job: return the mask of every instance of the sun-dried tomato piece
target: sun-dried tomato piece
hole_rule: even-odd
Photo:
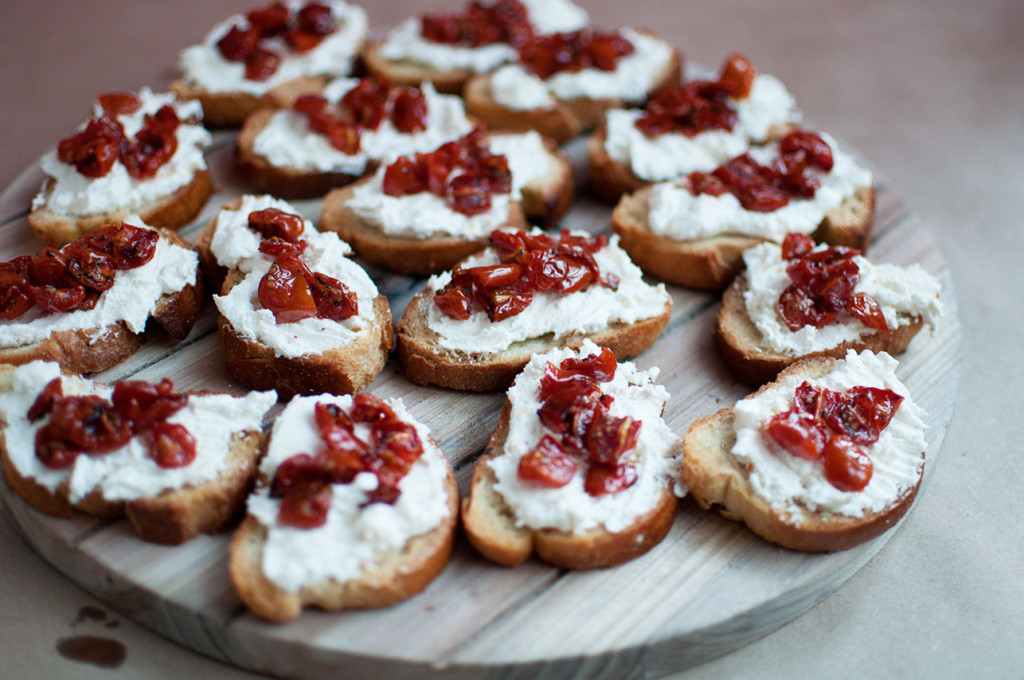
[[[492,202],[490,184],[483,176],[467,174],[455,175],[448,181],[445,196],[447,204],[455,211],[470,216],[485,213],[491,208]]]
[[[326,522],[333,498],[333,489],[328,483],[315,483],[296,484],[281,500],[278,512],[278,520],[281,524],[302,529],[311,529],[323,526]]]
[[[859,291],[851,296],[846,308],[859,321],[869,328],[885,332],[889,331],[889,326],[878,302],[869,294]]]
[[[461,289],[457,287],[447,286],[433,296],[433,301],[440,311],[449,317],[458,320],[465,320],[470,317],[471,307],[471,301],[469,296]]]
[[[114,92],[99,95],[98,101],[102,109],[110,116],[133,113],[141,107],[141,102],[134,93]]]
[[[873,474],[873,464],[870,458],[855,442],[848,438],[840,435],[836,435],[831,437],[825,446],[823,454],[824,472],[826,480],[840,491],[855,492],[863,490],[868,484]]]
[[[113,407],[126,419],[132,423],[134,431],[140,431],[165,420],[185,406],[188,399],[186,395],[174,393],[172,381],[166,378],[154,385],[144,381],[119,381],[115,382],[111,400]]]
[[[322,273],[316,272],[310,285],[311,292],[316,308],[316,315],[321,318],[337,321],[341,321],[356,315],[358,311],[358,300],[356,294],[339,280]]]
[[[57,285],[68,275],[68,258],[60,251],[51,247],[46,247],[31,258],[28,270],[28,280],[35,285]]]
[[[154,425],[150,431],[151,441],[149,451],[149,455],[160,468],[170,469],[184,467],[190,465],[195,459],[197,454],[196,439],[182,424],[162,422]]]
[[[81,132],[60,141],[57,150],[57,157],[61,162],[74,165],[79,174],[91,179],[105,176],[111,169],[118,158],[120,147],[125,138],[122,125],[113,117],[105,114],[98,118],[92,119]]]
[[[298,11],[296,15],[298,29],[304,32],[321,37],[331,34],[336,30],[336,24],[329,6],[320,3],[310,2]]]
[[[287,241],[281,238],[274,236],[262,241],[258,248],[260,253],[274,259],[285,257],[293,257],[297,258],[304,252],[308,245],[306,241],[301,239],[294,241]]]
[[[728,192],[729,190],[725,183],[717,177],[711,174],[703,172],[696,171],[689,174],[687,178],[690,192],[694,195],[707,194],[713,196],[720,196]]]
[[[474,1],[463,13],[445,13],[421,16],[420,23],[421,34],[428,41],[474,47],[501,42],[509,43],[514,47],[522,45],[532,34],[532,28],[525,7],[517,0],[499,0],[489,5]]]
[[[245,78],[251,80],[262,81],[271,77],[277,70],[281,62],[281,58],[277,53],[261,47],[257,47],[245,57]]]
[[[832,150],[828,143],[823,140],[820,135],[808,130],[793,130],[780,140],[779,149],[781,154],[786,155],[801,152],[806,156],[807,162],[814,165],[820,169],[827,172],[833,168],[834,162]]]
[[[603,406],[596,408],[593,412],[593,417],[587,429],[584,442],[587,450],[590,454],[591,460],[608,465],[618,465],[623,455],[636,446],[638,439],[641,423],[633,418],[611,416]]]
[[[356,85],[342,96],[339,105],[350,115],[352,123],[371,129],[377,129],[385,116],[390,88],[388,82],[371,78],[363,78]]]
[[[308,52],[316,48],[322,42],[323,37],[318,35],[297,29],[290,29],[285,32],[284,36],[285,40],[293,52],[301,54]]]
[[[282,258],[271,265],[270,269],[260,280],[257,293],[259,301],[262,307],[272,312],[277,323],[291,323],[317,315],[317,308],[306,275],[308,269],[296,258]]]
[[[584,489],[589,495],[597,497],[620,492],[630,487],[637,481],[638,476],[635,468],[632,464],[626,463],[616,466],[611,466],[593,462],[587,472],[584,484]]]
[[[288,8],[280,2],[274,2],[266,7],[250,11],[247,15],[247,19],[251,25],[257,29],[261,38],[273,37],[282,33],[287,27],[291,14]]]
[[[735,98],[740,99],[748,97],[757,74],[757,72],[751,63],[743,54],[733,53],[728,56],[723,64],[719,81],[728,87],[731,96]]]
[[[524,68],[543,80],[547,79],[559,72],[576,72],[586,68],[594,68],[605,71],[611,71],[615,69],[620,58],[635,52],[633,45],[618,32],[599,31],[587,28],[579,31],[544,35],[535,35],[519,48],[519,59]]]
[[[123,223],[119,225],[107,225],[84,237],[84,245],[109,256],[116,270],[125,270],[139,267],[147,263],[153,258],[160,235],[154,230]]]
[[[230,61],[243,62],[257,49],[260,37],[259,29],[255,27],[243,28],[235,24],[216,44],[222,57]]]
[[[563,360],[558,367],[563,371],[589,377],[598,382],[606,382],[614,378],[617,367],[617,360],[614,353],[608,347],[602,347],[599,352],[587,356],[583,358],[569,357]]]
[[[378,397],[365,392],[353,395],[351,414],[353,421],[370,423],[379,422],[389,422],[396,419],[394,412],[386,402]]]
[[[304,230],[304,221],[301,216],[274,208],[267,209],[251,212],[248,217],[248,226],[265,238],[275,237],[290,242],[295,242]]]
[[[816,245],[813,240],[809,235],[794,232],[786,235],[783,240],[781,250],[783,260],[790,260],[803,257],[811,253]]]
[[[318,95],[307,94],[299,96],[292,105],[293,110],[309,115],[321,112],[327,107],[328,103],[325,97]]]
[[[826,435],[817,418],[811,415],[794,411],[786,411],[771,417],[762,427],[762,431],[771,442],[789,454],[809,460],[814,460],[820,458],[826,441]]]
[[[846,392],[840,405],[825,415],[825,422],[835,431],[844,435],[857,444],[870,444],[876,442],[881,431],[887,426],[903,401],[903,397],[888,389],[868,387],[854,387]]]
[[[409,157],[401,157],[386,167],[383,180],[383,192],[390,196],[400,196],[422,192],[426,187],[425,168]]]
[[[485,306],[489,319],[494,323],[516,315],[522,312],[532,302],[533,292],[528,283],[520,279],[509,285],[486,289],[487,302]]]
[[[577,459],[568,453],[555,438],[549,435],[544,435],[536,447],[521,458],[518,465],[518,474],[520,478],[533,484],[547,488],[562,488],[570,482],[579,465]]]
[[[27,412],[26,417],[30,423],[34,423],[47,416],[51,411],[57,400],[64,396],[62,379],[60,377],[56,377],[49,382],[35,399],[32,405]]]
[[[403,87],[396,90],[391,96],[389,102],[390,108],[389,117],[396,129],[403,133],[412,133],[425,130],[427,126],[427,106],[425,98],[418,89]]]
[[[132,435],[130,422],[125,418],[104,398],[94,395],[76,396],[58,399],[52,407],[50,421],[36,433],[36,451],[58,448],[71,449],[101,453],[110,451],[124,445]]]
[[[55,313],[65,313],[79,309],[87,296],[84,287],[78,286],[59,287],[55,286],[36,286],[31,284],[25,287],[24,292],[33,304],[48,312]]]

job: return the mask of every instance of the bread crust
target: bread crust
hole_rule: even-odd
[[[363,173],[355,175],[342,172],[327,172],[272,165],[265,157],[254,152],[255,139],[278,111],[277,109],[263,109],[255,112],[247,118],[237,138],[235,159],[238,170],[247,183],[261,192],[288,199],[312,198],[324,195],[333,188],[346,185],[358,179]],[[365,173],[372,172],[378,164],[374,161],[368,161]]]
[[[883,351],[893,355],[902,353],[923,326],[923,318],[918,315],[911,317],[908,324],[899,326],[889,331],[875,331],[855,341],[848,341],[831,348],[798,356],[791,356],[775,352],[763,346],[762,336],[750,318],[745,305],[744,294],[747,289],[746,277],[740,274],[725,291],[717,320],[715,336],[717,346],[724,361],[739,379],[749,384],[759,385],[774,379],[780,371],[800,360],[813,357],[829,357],[840,360],[851,349],[859,352],[866,349],[876,353]]]
[[[557,100],[550,109],[513,110],[495,101],[491,93],[491,73],[475,75],[466,82],[463,94],[468,112],[483,121],[489,129],[515,131],[535,129],[542,134],[562,144],[576,137],[583,132],[596,128],[603,122],[606,110],[616,108],[624,108],[627,104],[620,98],[602,98],[594,99],[583,97],[567,100]],[[678,51],[673,47],[671,60],[659,75],[651,91],[647,93],[648,98],[678,83],[681,77],[682,59]],[[650,31],[640,30],[639,32],[653,35]]]
[[[518,343],[500,352],[491,354],[462,352],[443,349],[437,343],[438,335],[427,327],[427,306],[433,302],[428,289],[423,289],[410,301],[397,327],[397,347],[399,360],[407,377],[413,382],[420,385],[433,384],[461,391],[497,391],[506,389],[534,354],[558,346],[578,348],[587,337],[598,345],[611,349],[620,359],[635,356],[654,343],[669,320],[671,304],[668,300],[662,314],[632,324],[616,323],[603,330],[589,334],[576,333],[556,339],[550,334]]]
[[[489,241],[489,234],[471,239],[461,237],[438,235],[424,238],[387,234],[380,227],[361,218],[345,205],[359,187],[372,181],[373,176],[368,176],[352,184],[333,190],[324,199],[321,218],[321,229],[337,232],[364,260],[402,274],[424,276],[452,268],[455,264],[485,247]],[[567,157],[551,139],[544,138],[544,146],[557,163],[557,171],[552,177],[524,185],[521,190],[522,200],[511,202],[504,224],[520,229],[528,229],[528,219],[548,227],[556,225],[564,217],[573,202],[574,182],[572,167]]]
[[[262,557],[267,531],[254,517],[247,517],[233,537],[230,548],[229,569],[231,580],[241,600],[256,614],[271,621],[287,621],[298,616],[305,605],[329,610],[377,608],[400,602],[422,591],[445,567],[453,550],[459,503],[458,485],[449,465],[445,485],[449,514],[438,526],[426,533],[411,539],[400,554],[388,554],[371,569],[367,569],[357,578],[342,583],[332,580],[304,587],[297,593],[290,593],[273,584],[266,576],[262,568]]]
[[[792,514],[775,511],[751,486],[747,472],[730,453],[735,440],[733,406],[693,422],[684,439],[683,477],[693,497],[703,509],[718,509],[724,518],[744,522],[754,533],[785,548],[807,552],[831,552],[848,549],[879,535],[895,524],[907,511],[915,498],[921,482],[920,474],[915,484],[880,511],[868,513],[861,517],[851,517],[826,511],[816,512],[805,510]],[[772,383],[761,387],[755,395],[777,386],[793,373],[808,378],[818,377],[827,374],[836,360],[829,357],[816,357],[790,366]],[[921,456],[923,470],[924,452]]]
[[[68,215],[51,211],[45,204],[29,212],[28,220],[39,241],[45,246],[60,247],[105,225],[121,223],[129,215],[137,214],[148,225],[175,231],[190,223],[199,213],[213,191],[211,176],[208,170],[199,170],[189,182],[170,194],[150,204],[140,207],[87,215]],[[42,190],[47,199],[53,190],[54,182],[50,178]]]
[[[327,81],[327,77],[313,76],[304,76],[281,84],[260,96],[239,92],[210,92],[182,78],[178,79],[171,83],[170,90],[181,99],[198,100],[203,108],[203,121],[207,128],[236,128],[241,126],[249,116],[262,109],[268,108],[273,109],[290,107],[298,97],[304,94],[316,94],[322,90]]]
[[[45,514],[64,519],[72,518],[76,510],[93,516],[113,519],[126,515],[141,539],[150,542],[171,545],[183,543],[202,533],[217,533],[232,527],[244,508],[245,499],[252,487],[256,472],[256,464],[262,449],[264,435],[258,431],[236,432],[231,439],[227,468],[216,478],[204,483],[167,490],[155,496],[125,501],[108,501],[97,489],[73,505],[68,498],[67,484],[63,484],[52,490],[21,474],[11,461],[5,438],[0,432],[0,452],[6,477],[14,491],[33,508]]]
[[[117,365],[139,350],[143,343],[143,335],[132,332],[122,320],[102,329],[55,331],[46,339],[23,346],[0,348],[0,364],[21,365],[37,360],[57,362],[65,372],[83,374],[95,373]],[[180,342],[190,333],[205,298],[202,275],[197,267],[195,282],[172,294],[165,295],[159,299],[149,319],[156,321],[175,342]],[[192,249],[176,232],[157,228],[162,238],[182,247]]]
[[[349,394],[359,391],[371,383],[386,363],[394,339],[391,313],[386,297],[380,294],[374,301],[374,322],[372,328],[351,343],[320,354],[310,354],[292,358],[279,356],[273,349],[247,339],[238,334],[224,317],[220,315],[218,325],[224,344],[226,367],[229,375],[239,383],[255,389],[276,389],[279,395],[286,399],[297,394],[316,394],[320,393]],[[234,284],[245,276],[233,271],[224,285],[223,294],[227,293]]]
[[[576,533],[551,529],[534,529],[516,525],[515,512],[494,488],[496,479],[488,461],[502,454],[508,434],[511,404],[506,400],[495,431],[474,469],[469,496],[462,501],[462,522],[469,542],[488,559],[509,567],[519,565],[535,552],[541,560],[562,568],[576,570],[615,566],[640,556],[658,544],[670,530],[678,501],[666,484],[649,510],[641,515],[622,531],[613,533],[601,527]]]
[[[645,272],[669,283],[705,290],[720,290],[726,287],[743,268],[742,252],[768,239],[729,234],[690,240],[678,240],[654,234],[649,227],[648,213],[652,187],[646,187],[622,197],[612,214],[612,228],[620,237],[620,245]],[[874,220],[875,192],[873,187],[860,189],[827,215],[811,236],[815,241],[865,250],[869,244]]]
[[[383,40],[368,42],[361,53],[363,62],[369,74],[377,78],[386,78],[395,86],[419,87],[423,82],[430,82],[439,93],[461,95],[465,84],[475,74],[469,69],[460,69],[449,71],[441,71],[410,60],[389,60],[381,57],[380,51]]]

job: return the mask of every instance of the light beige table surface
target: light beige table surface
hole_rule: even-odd
[[[734,653],[683,673],[677,677],[1024,677],[1024,511],[1020,382],[1022,377],[1024,209],[1024,2],[866,1],[856,3],[799,1],[614,2],[593,0],[587,4],[596,25],[644,24],[671,40],[691,59],[715,67],[729,50],[744,51],[760,69],[783,78],[810,121],[850,143],[882,171],[934,235],[950,265],[959,302],[965,353],[958,405],[938,461],[907,521],[871,562],[832,595],[791,624]],[[200,39],[213,22],[252,4],[214,0],[59,3],[4,0],[0,8],[0,187],[8,185],[45,150],[70,131],[96,93],[151,85],[162,89],[174,76],[177,50]],[[255,678],[168,642],[112,612],[115,628],[93,620],[72,625],[83,606],[103,605],[60,575],[24,544],[7,521],[0,520],[0,678]],[[68,661],[54,649],[58,638],[88,634],[114,638],[127,646],[126,662],[115,672]],[[408,14],[441,6],[441,0],[366,3],[374,28],[390,26]]]

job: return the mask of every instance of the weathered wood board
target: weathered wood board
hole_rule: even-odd
[[[618,678],[655,676],[705,661],[767,634],[818,602],[867,562],[896,531],[841,554],[812,556],[782,550],[757,538],[740,525],[701,511],[691,500],[684,500],[668,538],[648,555],[616,569],[571,574],[533,561],[512,570],[487,563],[461,540],[450,565],[425,592],[402,604],[379,611],[332,613],[308,611],[289,625],[270,625],[247,613],[233,593],[226,570],[227,536],[201,537],[179,547],[160,547],[137,540],[125,521],[56,520],[30,509],[2,482],[0,496],[8,516],[41,555],[69,577],[129,617],[197,651],[250,669],[303,678],[386,677]],[[918,337],[901,359],[899,374],[928,413],[927,470],[933,465],[954,408],[962,349],[961,331],[949,270],[928,232],[892,188],[880,180],[872,259],[880,262],[919,263],[942,279],[946,314],[935,333]],[[659,366],[660,379],[672,396],[664,414],[669,425],[681,436],[693,420],[722,408],[750,391],[730,377],[715,352],[711,333],[718,307],[718,296],[670,287],[674,303],[671,322],[657,343],[635,360],[642,367]],[[495,424],[504,395],[468,394],[416,386],[404,379],[394,357],[369,390],[382,396],[401,396],[413,414],[431,427],[456,469],[464,492],[475,460]],[[149,380],[171,377],[179,389],[242,390],[228,381],[211,302],[190,337],[177,347],[156,335],[131,359],[97,377],[109,381],[131,376]],[[26,222],[27,208],[42,179],[35,168],[27,170],[0,198],[0,260],[36,251],[39,247]],[[218,190],[197,221],[182,232],[190,239],[226,201],[244,192],[232,169],[233,137],[219,132],[209,156]],[[371,276],[388,296],[396,319],[423,282],[370,267]],[[587,199],[580,186],[579,200],[564,225],[599,232],[608,230],[610,209]],[[294,203],[307,217],[318,219],[320,200]],[[570,146],[580,179],[582,142]]]

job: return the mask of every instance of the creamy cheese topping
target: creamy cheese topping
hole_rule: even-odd
[[[162,468],[148,456],[149,440],[141,436],[132,438],[125,446],[101,455],[79,455],[68,469],[56,470],[45,467],[35,455],[35,433],[49,422],[49,416],[31,424],[26,415],[41,391],[53,379],[60,375],[65,395],[98,395],[109,399],[113,391],[111,387],[73,376],[63,376],[57,363],[37,361],[15,368],[11,389],[0,395],[0,410],[6,423],[3,431],[7,453],[20,474],[53,491],[66,482],[69,500],[74,504],[97,490],[108,501],[130,500],[155,496],[165,491],[212,481],[230,467],[228,460],[231,438],[236,433],[259,430],[264,415],[277,400],[274,391],[254,392],[242,397],[227,395],[190,395],[185,406],[168,418],[167,422],[183,425],[196,440],[196,457],[189,465],[178,468]]]
[[[645,99],[664,75],[671,61],[673,53],[671,46],[664,41],[625,27],[620,34],[634,46],[634,53],[620,58],[613,72],[592,68],[586,68],[573,72],[559,72],[544,81],[517,64],[510,64],[496,71],[491,80],[491,95],[495,102],[510,110],[527,110],[551,108],[559,100],[614,98],[635,104]]]
[[[791,356],[797,356],[830,348],[874,332],[852,317],[844,317],[843,321],[818,328],[807,326],[792,332],[783,322],[777,308],[779,297],[791,282],[786,272],[788,262],[782,261],[780,245],[765,242],[744,252],[748,285],[744,298],[747,311],[761,335],[764,345],[774,351]],[[917,264],[906,267],[889,264],[874,264],[861,256],[854,256],[854,261],[860,269],[860,280],[853,291],[871,295],[879,304],[890,329],[909,324],[912,317],[920,316],[932,330],[943,310],[939,298],[941,283]],[[822,250],[828,246],[820,245],[816,250]]]
[[[806,380],[799,376],[790,376],[781,386],[738,402],[734,408],[736,440],[731,452],[741,463],[749,466],[749,480],[756,493],[766,499],[776,511],[793,513],[793,520],[799,521],[801,511],[828,511],[854,517],[883,510],[917,483],[923,463],[921,455],[925,448],[925,412],[911,400],[907,389],[894,374],[898,362],[886,353],[874,354],[868,351],[858,354],[851,350],[825,377],[807,380],[813,385],[837,391],[863,386],[889,389],[905,398],[893,418],[875,443],[863,449],[872,460],[873,474],[868,484],[861,492],[844,492],[834,487],[825,479],[821,460],[808,460],[769,449],[760,431],[760,425],[773,415],[791,409],[796,388]]]
[[[755,77],[749,96],[741,99],[730,99],[729,103],[738,116],[732,131],[708,130],[691,137],[678,133],[670,133],[649,138],[634,125],[645,114],[640,110],[612,109],[606,113],[607,133],[604,148],[609,157],[630,167],[633,174],[644,180],[653,182],[674,179],[695,171],[709,172],[725,161],[741,154],[753,143],[764,143],[771,128],[799,123],[802,117],[793,97],[778,79],[771,75],[761,74]]]
[[[519,459],[535,448],[544,434],[553,434],[538,420],[537,411],[540,407],[540,383],[547,362],[557,365],[566,358],[591,356],[600,352],[600,347],[587,340],[578,352],[567,348],[560,348],[534,355],[507,393],[510,405],[509,431],[502,453],[488,462],[496,477],[494,488],[515,512],[516,525],[539,529],[553,529],[576,533],[599,527],[614,533],[624,530],[641,515],[654,507],[663,489],[676,487],[679,477],[680,439],[674,435],[660,416],[669,396],[664,386],[653,384],[659,369],[638,370],[632,362],[619,363],[613,380],[598,384],[603,392],[615,398],[608,412],[615,417],[632,417],[642,423],[636,448],[627,455],[635,463],[638,480],[622,492],[593,497],[584,490],[585,466],[579,466],[568,485],[556,489],[544,488],[522,480],[518,474]],[[685,495],[685,488],[678,488],[680,495]]]
[[[315,529],[300,529],[279,524],[277,520],[280,501],[269,497],[269,486],[260,487],[248,500],[248,512],[268,529],[263,554],[263,571],[272,582],[288,592],[296,592],[303,587],[332,579],[340,582],[351,579],[372,568],[388,555],[401,551],[410,539],[434,529],[449,515],[445,485],[448,464],[443,452],[430,439],[429,430],[410,415],[400,400],[387,400],[399,418],[414,425],[424,446],[424,453],[398,485],[400,494],[395,504],[375,503],[367,504],[367,492],[376,489],[377,479],[372,473],[360,473],[350,484],[332,484],[333,497],[326,523]],[[352,396],[294,397],[275,422],[267,452],[261,464],[261,476],[269,483],[280,464],[292,456],[301,453],[316,455],[324,449],[315,421],[315,405],[319,402],[333,403],[346,410],[351,406]],[[355,433],[365,439],[368,435],[368,427],[360,422]]]
[[[52,333],[60,331],[84,331],[89,333],[93,342],[102,338],[108,331],[107,326],[122,322],[134,333],[140,333],[145,329],[147,321],[162,296],[175,293],[196,282],[198,257],[195,251],[171,243],[161,237],[157,242],[153,258],[141,267],[116,272],[113,286],[101,294],[92,309],[63,313],[48,313],[36,307],[17,319],[0,321],[0,347],[8,348],[26,345],[47,339]],[[147,227],[137,216],[129,216],[124,222],[139,227]]]
[[[51,211],[66,215],[77,216],[136,209],[160,200],[192,181],[196,173],[207,168],[202,150],[211,143],[212,137],[201,124],[189,124],[189,120],[202,120],[202,106],[196,101],[178,102],[172,93],[154,93],[146,87],[136,94],[142,105],[137,112],[116,116],[124,128],[126,137],[131,138],[140,130],[146,114],[154,114],[165,105],[173,106],[181,122],[175,132],[177,147],[170,159],[159,168],[153,177],[142,179],[133,178],[120,160],[115,161],[107,174],[101,177],[89,178],[80,174],[74,165],[60,162],[55,149],[46,154],[40,161],[41,170],[50,178],[33,201],[33,210],[45,207]],[[93,115],[97,117],[104,113],[97,102]],[[87,123],[83,123],[76,132],[84,129]]]
[[[491,208],[484,213],[470,216],[452,210],[443,198],[426,191],[397,197],[384,194],[383,181],[386,165],[381,166],[370,181],[356,187],[346,205],[363,220],[377,226],[387,234],[426,238],[437,235],[457,236],[471,239],[483,236],[507,222],[510,202],[520,200],[523,186],[535,183],[542,184],[559,170],[558,159],[545,145],[542,137],[534,131],[521,134],[489,135],[487,144],[492,153],[506,155],[512,178],[512,191],[508,194],[493,194]]]
[[[593,255],[602,274],[618,276],[619,284],[616,290],[596,284],[574,293],[564,295],[534,291],[531,304],[522,312],[497,322],[491,322],[483,309],[475,309],[467,320],[455,320],[443,313],[432,301],[432,295],[450,282],[452,272],[444,272],[428,279],[428,294],[424,297],[428,327],[437,334],[436,344],[446,349],[471,353],[496,353],[506,350],[514,343],[553,334],[555,340],[575,333],[588,334],[605,328],[614,323],[632,323],[661,315],[671,301],[663,283],[653,287],[643,281],[641,271],[618,245],[618,237],[612,235],[607,246]],[[469,258],[464,264],[466,268],[499,263],[499,258],[492,247]]]
[[[838,207],[860,189],[870,188],[873,173],[857,163],[853,156],[841,150],[830,135],[820,135],[832,148],[834,163],[832,170],[827,173],[809,165],[806,172],[821,183],[811,199],[790,198],[788,204],[772,212],[758,212],[745,209],[734,195],[728,191],[717,197],[707,194],[692,195],[687,181],[658,183],[653,187],[648,202],[648,222],[652,233],[678,240],[688,240],[728,234],[760,237],[780,242],[789,232],[812,233],[828,213]],[[749,153],[759,164],[768,165],[779,156],[777,141],[759,147],[750,148]]]
[[[399,132],[387,116],[376,130],[364,130],[360,139],[360,152],[353,154],[346,154],[332,146],[325,135],[309,130],[308,116],[290,109],[276,112],[255,139],[253,146],[254,153],[265,158],[271,165],[316,172],[340,172],[352,175],[362,174],[370,160],[378,160],[432,150],[471,131],[472,126],[466,117],[462,98],[438,94],[430,83],[424,83],[421,88],[427,105],[426,130],[410,133]],[[345,78],[332,81],[324,91],[325,99],[335,104],[358,83],[358,79]]]
[[[473,47],[469,47],[429,41],[422,36],[420,17],[413,17],[404,21],[389,33],[381,44],[379,53],[382,58],[393,61],[405,60],[418,63],[438,71],[449,72],[459,70],[468,70],[474,73],[487,72],[507,62],[516,61],[517,51],[507,43],[497,43]],[[520,0],[526,8],[531,23],[537,32],[543,34],[574,31],[584,28],[589,22],[589,16],[586,11],[568,0]]]
[[[237,14],[216,25],[208,34],[202,44],[189,47],[181,52],[179,65],[189,83],[209,92],[239,92],[259,97],[278,85],[305,76],[343,76],[351,73],[353,60],[365,37],[368,25],[367,13],[361,7],[338,0],[320,0],[329,6],[338,30],[326,36],[315,48],[304,53],[293,52],[282,37],[261,41],[262,46],[276,53],[282,59],[277,69],[267,80],[252,80],[245,78],[245,63],[225,59],[216,45],[233,27],[247,28],[249,24],[244,14]],[[295,13],[307,4],[306,0],[288,0],[284,4]]]
[[[342,321],[310,317],[290,323],[277,323],[273,313],[260,305],[257,297],[260,280],[269,271],[272,261],[261,256],[239,260],[241,269],[249,274],[225,295],[213,296],[219,311],[238,335],[250,341],[259,343],[274,350],[278,356],[293,358],[308,354],[319,354],[352,342],[362,334],[371,331],[375,318],[374,301],[378,294],[377,288],[364,270],[357,264],[345,256],[352,251],[334,232],[318,232],[308,227],[301,236],[308,244],[301,258],[312,271],[322,273],[339,280],[357,295],[358,314]],[[222,228],[218,216],[218,231]]]

